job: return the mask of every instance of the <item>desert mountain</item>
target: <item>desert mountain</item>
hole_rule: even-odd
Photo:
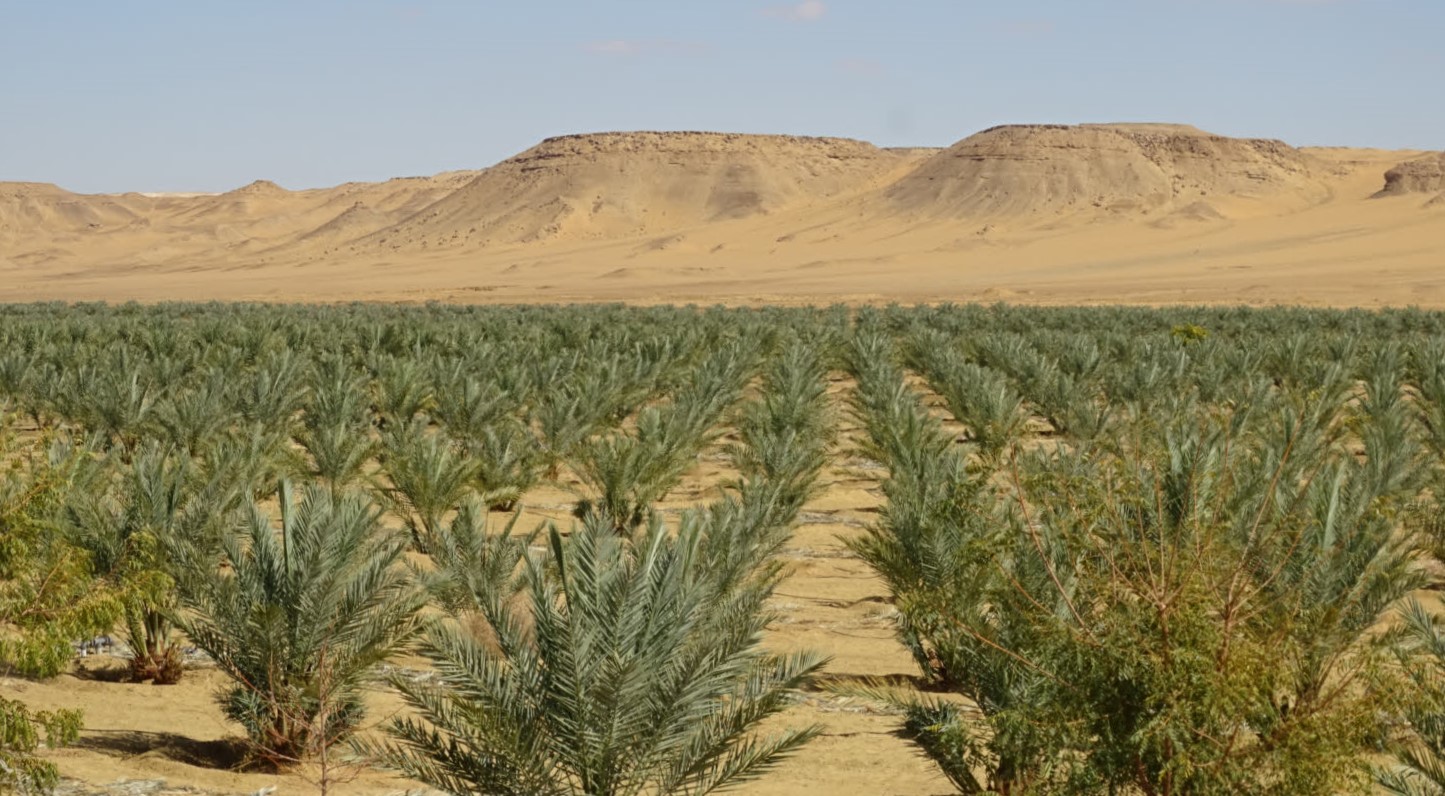
[[[0,183],[0,298],[445,298],[499,300],[704,300],[1017,298],[1191,300],[1303,301],[1318,293],[1333,303],[1389,294],[1394,301],[1445,305],[1445,213],[1445,154],[1328,148],[1297,149],[1279,141],[1229,138],[1178,125],[997,126],[944,148],[882,148],[852,139],[710,133],[607,133],[553,138],[487,169],[293,191],[263,179],[223,194],[76,194],[46,183]]]
[[[84,233],[103,228],[112,228],[140,220],[146,208],[134,208],[132,196],[87,196],[71,193],[51,184],[37,183],[0,182],[0,241],[23,241],[34,237]]]
[[[506,244],[561,239],[610,239],[650,235],[706,223],[769,214],[804,203],[829,200],[870,186],[910,157],[850,139],[689,132],[677,133],[638,132],[566,136],[550,139],[479,174],[471,182],[407,220],[377,233],[370,239],[391,247]]]
[[[1184,125],[1000,126],[967,138],[933,157],[886,191],[888,199],[901,210],[916,215],[964,219],[1021,218],[1048,219],[1054,216],[1080,214],[1156,215],[1181,209],[1209,219],[1226,214],[1215,205],[1260,204],[1274,211],[1282,207],[1296,209],[1319,203],[1330,196],[1325,165],[1279,141],[1218,137]]]
[[[223,194],[150,194],[90,195],[73,193],[52,185],[31,183],[0,183],[0,255],[11,261],[73,265],[109,262],[117,266],[233,262],[240,256],[267,256],[281,248],[298,255],[315,246],[364,236],[416,213],[471,179],[477,172],[452,172],[431,177],[395,179],[380,183],[351,183],[328,189],[290,191],[263,179]]]

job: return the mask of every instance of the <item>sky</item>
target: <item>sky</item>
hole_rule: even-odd
[[[1445,149],[1445,0],[490,0],[128,0],[0,0],[0,180],[49,181],[80,192],[228,190],[264,177],[292,189],[486,167],[553,135],[612,130],[705,130],[855,137],[890,146],[945,146],[995,124],[1148,121],[1188,123],[1220,134],[1278,138],[1297,144]]]

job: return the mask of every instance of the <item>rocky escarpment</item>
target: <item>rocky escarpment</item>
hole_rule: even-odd
[[[420,245],[512,243],[551,239],[602,239],[670,231],[691,225],[763,215],[808,202],[824,201],[869,187],[875,179],[907,162],[909,157],[851,139],[688,132],[639,132],[564,136],[550,139],[481,173],[465,187],[371,239],[398,248]]]
[[[1385,173],[1385,186],[1376,196],[1381,197],[1422,194],[1435,196],[1432,204],[1445,204],[1445,151],[1399,164]]]
[[[1000,126],[969,137],[929,159],[886,193],[897,208],[919,215],[966,218],[1035,217],[1043,219],[1064,214],[1101,212],[1156,214],[1223,200],[1271,199],[1302,207],[1323,201],[1331,195],[1324,181],[1325,165],[1280,141],[1219,137],[1184,125]]]

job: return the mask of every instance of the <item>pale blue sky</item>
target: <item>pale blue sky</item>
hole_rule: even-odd
[[[691,129],[850,136],[885,145],[946,145],[995,123],[1176,120],[1226,134],[1284,138],[1291,143],[1444,148],[1445,0],[608,0],[455,1],[433,0],[132,0],[0,0],[0,180],[45,180],[78,191],[222,191],[262,177],[295,188],[487,166],[554,134],[621,129]]]

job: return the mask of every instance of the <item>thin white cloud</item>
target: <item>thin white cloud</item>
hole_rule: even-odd
[[[827,4],[822,0],[805,0],[797,3],[770,7],[763,11],[764,15],[775,18],[801,22],[809,22],[818,20],[824,17],[828,11]]]

